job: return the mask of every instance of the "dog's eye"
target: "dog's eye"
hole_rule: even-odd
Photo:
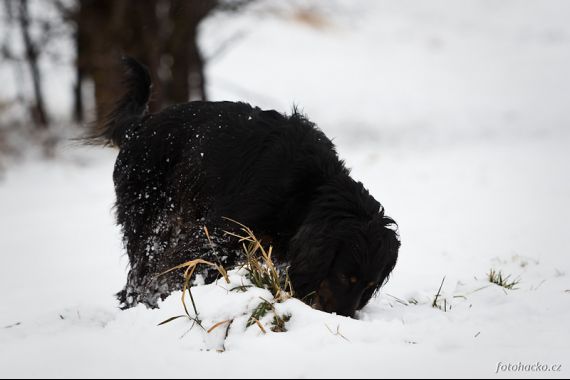
[[[338,274],[337,277],[340,282],[344,284],[350,283],[349,282],[349,280],[347,276],[343,274]]]
[[[347,285],[356,285],[359,281],[357,277],[355,276],[349,276],[342,274],[338,274],[338,278],[341,283]]]
[[[376,287],[376,283],[372,282],[370,282],[369,284],[368,282],[367,288],[374,288]]]

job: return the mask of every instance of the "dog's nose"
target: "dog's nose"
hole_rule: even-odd
[[[322,299],[318,298],[317,299],[313,306],[314,309],[329,313],[334,313],[341,316],[352,318],[354,318],[356,313],[356,309],[352,308],[339,308],[335,305],[327,303],[324,303]]]
[[[354,318],[356,313],[356,310],[339,310],[319,304],[318,304],[314,306],[315,309],[329,313],[334,313],[340,316],[348,317],[350,318]]]
[[[342,310],[337,312],[337,314],[345,317],[354,318],[356,313],[356,310],[349,309],[351,310]]]

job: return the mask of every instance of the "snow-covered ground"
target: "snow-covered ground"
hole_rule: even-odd
[[[160,310],[149,311],[142,307],[120,312],[112,295],[124,285],[127,263],[113,219],[112,150],[64,145],[52,161],[29,160],[9,167],[0,182],[0,282],[4,295],[0,307],[0,377],[420,377],[568,377],[570,350],[570,233],[570,115],[566,104],[570,98],[570,4],[563,1],[433,1],[337,1],[323,11],[323,22],[301,23],[307,19],[283,9],[255,9],[243,16],[213,16],[202,29],[204,50],[213,52],[222,40],[238,35],[235,46],[217,56],[208,70],[212,99],[238,99],[285,111],[295,102],[334,139],[347,163],[399,224],[402,240],[401,258],[387,287],[354,320],[318,312],[294,300],[278,305],[280,312],[292,315],[287,332],[263,334],[256,325],[245,330],[242,313],[268,294],[256,289],[245,293],[228,292],[224,282],[193,289],[204,327],[237,317],[219,354],[226,328],[220,327],[209,335],[182,319],[157,328],[164,319],[183,313],[178,294],[167,299]],[[562,368],[557,372],[497,372],[502,365],[539,363]],[[489,284],[486,275],[492,268],[521,281],[516,291]],[[446,311],[431,306],[445,276],[439,303]]]

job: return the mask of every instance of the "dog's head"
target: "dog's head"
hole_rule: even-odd
[[[291,262],[289,274],[297,297],[312,303],[317,309],[350,317],[354,317],[356,311],[362,309],[372,297],[385,283],[396,264],[400,243],[395,227],[395,223],[391,218],[384,216],[382,206],[371,197],[360,183],[356,193],[352,192],[353,185],[340,197],[329,194],[328,200],[316,207],[292,240],[289,251]]]

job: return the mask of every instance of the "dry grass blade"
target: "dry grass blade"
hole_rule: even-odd
[[[230,283],[227,273],[222,266],[202,259],[196,259],[185,262],[158,275],[159,277],[180,269],[185,269],[184,276],[184,281],[181,300],[186,314],[189,318],[193,319],[188,309],[186,301],[186,293],[187,291],[191,300],[196,320],[195,320],[201,327],[200,321],[197,319],[198,313],[196,306],[190,287],[190,282],[198,265],[207,265],[217,270],[225,279],[226,283]]]
[[[204,226],[203,228],[206,236],[211,246],[213,246],[213,243],[209,233],[209,231],[207,227],[208,226]]]
[[[262,302],[255,308],[250,317],[248,321],[246,326],[249,327],[256,323],[256,321],[257,321],[267,315],[267,313],[273,310],[273,306],[268,302],[264,300],[261,300],[264,302]]]
[[[436,295],[432,304],[432,307],[436,308],[440,308],[438,305],[438,301],[441,295],[441,292],[443,288],[444,283],[446,279],[446,277],[444,277],[442,281],[438,291]]]
[[[399,298],[389,294],[385,294],[395,300],[396,302],[401,304],[405,306],[409,306],[409,304],[405,301]]]
[[[159,277],[177,270],[185,268],[190,269],[194,268],[198,265],[206,265],[211,267],[215,269],[223,276],[225,281],[228,283],[230,282],[226,272],[224,268],[217,264],[201,259],[194,259],[174,267],[158,275]]]
[[[241,227],[246,230],[251,230],[250,228],[243,224],[231,218],[227,217],[222,217],[222,218],[235,224]]]
[[[207,332],[209,334],[216,329],[221,326],[225,324],[227,324],[231,322],[231,320],[226,320],[217,323],[210,328]]]
[[[519,290],[515,287],[520,284],[520,279],[511,280],[511,274],[505,277],[501,271],[497,271],[493,269],[491,269],[488,275],[488,280],[492,283],[502,287],[509,290]]]
[[[230,289],[230,292],[246,292],[247,290],[252,288],[254,286],[248,285],[242,285]]]
[[[325,325],[329,332],[333,335],[341,338],[347,341],[348,342],[350,342],[350,340],[340,333],[340,325],[337,326],[337,330],[334,333],[326,323]]]
[[[182,318],[186,318],[188,316],[184,315],[182,315],[178,316],[172,317],[158,324],[157,326],[161,326],[169,323],[175,320]]]
[[[198,313],[191,289],[189,287],[191,279],[195,270],[196,266],[186,268],[184,275],[184,283],[182,293],[182,298],[181,298],[183,306],[187,316],[191,317],[186,304],[185,295],[187,291],[191,300],[193,308],[196,318],[198,318]]]
[[[264,335],[268,333],[267,332],[259,320],[255,319],[255,323],[259,328]]]
[[[211,237],[208,229],[207,226],[203,226],[205,227],[203,228],[211,249],[215,257],[217,258],[218,262],[218,267],[217,269],[222,275],[228,284],[229,282],[227,272],[225,268],[223,266],[220,259],[215,247],[215,246]]]

